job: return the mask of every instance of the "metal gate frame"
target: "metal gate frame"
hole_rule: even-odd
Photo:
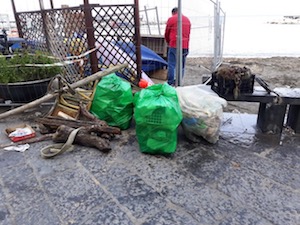
[[[69,82],[74,82],[82,77],[114,65],[121,63],[128,63],[128,67],[120,73],[126,79],[137,85],[141,76],[141,69],[142,65],[141,58],[141,40],[139,30],[139,4],[109,5],[89,4],[85,0],[85,4],[77,7],[71,7],[55,9],[41,9],[40,11],[22,12],[15,12],[16,21],[20,37],[26,39],[31,47],[36,50],[46,51],[51,53],[61,61],[65,61],[71,57],[75,63],[64,66],[65,70],[65,76]],[[81,56],[87,51],[90,51],[88,55]],[[130,50],[130,54],[124,54],[129,52]],[[106,48],[103,51],[102,47]]]

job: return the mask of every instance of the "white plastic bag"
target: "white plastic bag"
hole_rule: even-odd
[[[199,141],[199,136],[202,137],[209,142],[215,144],[219,139],[219,135],[223,114],[223,108],[227,106],[227,101],[219,96],[209,88],[211,87],[207,85],[194,85],[192,86],[177,87],[176,89],[183,116],[182,125],[185,134],[188,139],[195,142]]]

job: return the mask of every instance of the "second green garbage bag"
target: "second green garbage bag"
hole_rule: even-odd
[[[136,93],[134,97],[134,117],[136,124],[136,132],[141,153],[142,152],[152,154],[168,154],[176,151],[177,141],[177,129],[182,119],[182,114],[178,100],[176,90],[165,82],[164,84],[156,84],[151,86]]]
[[[115,74],[111,74],[102,78],[100,82],[97,85],[95,93],[90,111],[100,119],[106,121],[108,125],[118,127],[123,130],[129,128],[130,124],[133,114],[133,98],[131,86],[128,82],[119,77]]]

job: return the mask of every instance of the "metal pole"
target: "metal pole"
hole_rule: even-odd
[[[139,8],[139,0],[134,0],[134,6],[135,6],[134,10],[135,30],[135,37],[136,55],[137,73],[137,80],[139,81],[141,77],[142,65],[141,48],[141,43],[140,26]]]
[[[220,13],[220,8],[219,1],[217,0],[214,9],[215,7],[214,14],[214,55],[213,66],[212,70],[214,71],[216,69],[218,61],[218,55],[220,51],[219,46],[220,48],[220,27],[219,23],[220,17],[219,11]]]
[[[20,21],[19,17],[18,17],[15,5],[14,0],[11,0],[11,2],[13,10],[16,23],[16,24],[18,31],[18,36],[22,38],[23,38],[23,34]]]
[[[221,48],[221,58],[219,64],[223,61],[223,52],[224,48],[223,50],[224,46],[224,39],[225,29],[226,19],[226,15],[224,12],[224,18],[222,26],[223,25],[222,33]]]
[[[46,9],[44,8],[44,4],[43,0],[39,0],[40,9],[42,10]]]
[[[51,9],[55,9],[54,8],[53,0],[50,0],[50,3]]]
[[[87,34],[88,48],[91,49],[95,48],[95,42],[96,42],[94,34],[93,19],[90,5],[89,4],[89,0],[84,0],[84,15],[86,30]],[[92,73],[96,73],[98,70],[98,61],[96,53],[96,51],[93,51],[90,55],[90,61],[91,65]]]
[[[158,27],[159,35],[161,35],[160,22],[159,23],[158,11],[157,6],[155,7],[157,20]]]
[[[177,14],[178,18],[177,29],[177,37],[176,56],[176,86],[181,86],[182,70],[182,8],[181,0],[178,0],[178,10]]]
[[[43,26],[46,43],[47,49],[49,52],[53,52],[51,50],[50,42],[49,38],[50,39],[48,32],[47,23],[46,21],[47,17],[46,19],[46,14],[44,8],[44,4],[43,0],[39,0],[40,7],[42,19]]]
[[[148,12],[146,6],[144,6],[146,18],[148,29],[150,35],[151,33],[151,29],[150,28],[148,16]]]

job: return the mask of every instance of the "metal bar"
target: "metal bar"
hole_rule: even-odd
[[[226,18],[226,14],[224,13],[223,29],[222,34],[223,34],[222,39],[222,50],[221,53],[222,51],[222,55],[223,57],[224,43],[224,36],[225,32]]]
[[[148,15],[148,11],[153,10],[155,10],[156,14],[156,18],[158,27],[159,35],[161,35],[161,31],[160,26],[158,14],[157,6],[152,8],[148,8],[145,6],[144,5],[144,10],[140,10],[140,12],[145,12],[147,22],[149,34],[151,34],[151,29],[149,23]]]
[[[19,18],[17,14],[17,13],[14,0],[11,0],[11,2],[13,10],[16,23],[18,31],[18,33],[19,37],[23,38],[23,34],[22,29]]]
[[[148,8],[143,10],[140,10],[140,12],[149,11],[150,10],[154,10],[158,7],[154,7],[152,8]],[[146,8],[146,6],[144,7]]]
[[[43,28],[46,41],[47,50],[50,52],[51,52],[51,48],[48,31],[47,27],[46,18],[46,13],[44,9],[44,4],[43,0],[39,0],[40,8],[40,10],[42,17]]]
[[[95,42],[96,42],[94,34],[95,31],[93,25],[93,19],[91,10],[92,10],[91,6],[89,4],[89,0],[84,0],[84,5],[85,21],[87,33],[88,46],[89,50],[95,48]],[[96,51],[93,51],[90,55],[90,57],[92,73],[96,73],[98,70],[98,61],[96,53]]]
[[[149,34],[151,34],[151,31],[149,23],[148,14],[146,6],[144,6],[145,10],[144,9],[146,17],[146,18],[148,29]]]
[[[158,11],[157,6],[155,7],[156,11],[157,23],[158,25],[159,35],[161,35],[161,31],[159,19],[158,15]]]
[[[214,8],[214,55],[213,66],[212,70],[214,71],[217,67],[218,61],[217,63],[219,53],[220,51],[220,43],[221,45],[220,38],[220,28],[219,24],[220,18],[220,5],[218,0],[217,0],[215,5]]]
[[[55,9],[54,8],[53,0],[50,0],[50,3],[51,9]]]
[[[40,9],[43,10],[45,9],[43,0],[39,0]]]
[[[137,73],[137,80],[139,81],[141,77],[142,65],[141,48],[141,44],[140,27],[139,10],[139,0],[134,0],[134,13],[135,27],[134,25],[135,31],[135,37],[136,55]]]
[[[219,22],[218,27],[219,25],[219,52],[218,59],[215,66],[214,70],[218,70],[217,69],[222,63],[223,59],[224,41],[224,37],[226,20],[226,16],[225,12],[223,12],[221,7],[221,3],[218,3],[219,7],[218,6],[218,11],[219,19],[218,17]],[[222,21],[222,25],[221,22],[221,11],[223,14],[224,19]]]
[[[177,14],[178,19],[177,28],[177,34],[176,59],[176,86],[181,86],[182,70],[182,5],[181,0],[178,0],[178,10]]]

